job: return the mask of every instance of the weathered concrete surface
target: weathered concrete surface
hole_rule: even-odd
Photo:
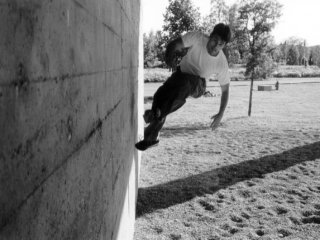
[[[140,0],[5,0],[0,2],[0,114],[0,239],[108,239],[129,239],[133,232],[139,156],[134,146],[141,125],[138,116],[142,102],[138,97],[142,80],[138,77],[142,65],[139,61],[139,48]]]

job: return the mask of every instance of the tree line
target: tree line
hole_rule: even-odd
[[[246,65],[246,74],[255,78],[266,77],[273,71],[277,64],[298,65],[316,65],[320,66],[320,46],[308,47],[305,40],[294,37],[289,38],[284,42],[276,45],[271,32],[280,18],[282,6],[275,0],[239,0],[231,6],[228,6],[224,0],[211,0],[211,10],[209,14],[201,19],[199,8],[195,7],[190,0],[169,0],[169,4],[164,15],[164,24],[161,31],[151,32],[143,35],[144,45],[144,63],[145,67],[152,67],[156,66],[165,67],[164,58],[165,47],[169,41],[189,31],[199,31],[209,34],[213,29],[214,25],[220,22],[227,23],[231,27],[233,34],[233,40],[224,50],[230,65],[235,64],[242,64]]]

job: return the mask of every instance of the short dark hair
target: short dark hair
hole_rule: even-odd
[[[210,39],[213,35],[217,35],[221,37],[221,39],[227,43],[230,42],[231,38],[231,31],[229,26],[225,24],[221,23],[220,23],[216,25],[215,26],[211,34],[210,35]]]

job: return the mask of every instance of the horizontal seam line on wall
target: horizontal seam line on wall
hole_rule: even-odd
[[[119,105],[123,99],[122,97],[111,109],[107,111],[106,115],[101,119],[98,119],[91,130],[84,138],[80,140],[74,149],[70,154],[68,154],[66,158],[62,160],[62,162],[51,171],[34,189],[27,195],[25,199],[23,199],[16,209],[14,209],[2,226],[0,226],[0,231],[1,233],[2,229],[12,221],[12,219],[23,206],[41,187],[56,172],[68,162],[70,158],[80,150],[95,134],[101,128],[103,124]]]
[[[138,68],[138,66],[131,66],[133,67],[115,69],[103,71],[88,73],[70,74],[66,74],[62,75],[59,77],[37,77],[36,79],[32,80],[28,80],[27,84],[37,83],[41,83],[55,81],[57,82],[75,78],[79,77],[95,75],[104,73],[108,73],[120,71],[128,69],[131,69]],[[0,83],[0,87],[17,87],[19,84],[19,80],[14,80],[8,83]],[[22,86],[24,84],[23,82]]]

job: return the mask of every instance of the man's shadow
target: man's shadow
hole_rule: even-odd
[[[320,142],[316,142],[314,143],[290,149],[279,154],[269,155],[256,159],[245,161],[240,163],[222,167],[196,175],[146,188],[141,188],[138,190],[137,211],[137,217],[153,212],[159,209],[164,209],[174,205],[183,203],[192,199],[197,196],[202,196],[205,194],[211,194],[219,190],[235,184],[239,182],[255,178],[263,178],[265,174],[283,170],[300,163],[307,161],[311,161],[320,158]]]

